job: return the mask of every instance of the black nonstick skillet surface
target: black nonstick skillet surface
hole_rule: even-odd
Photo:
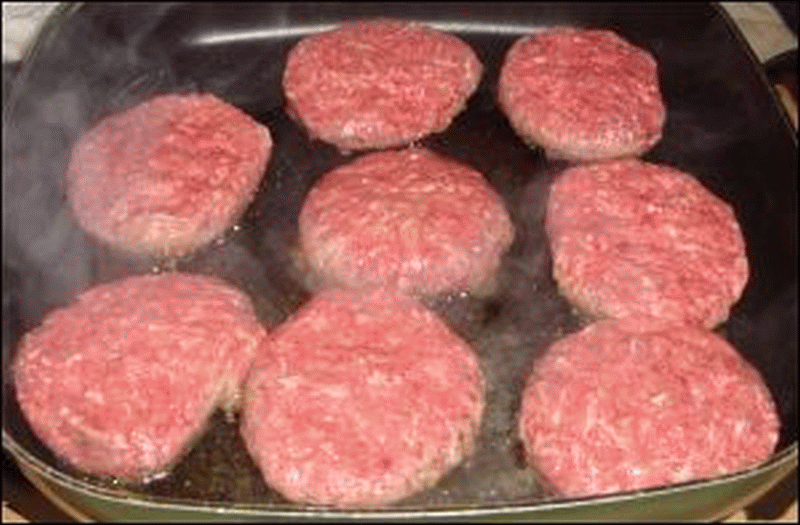
[[[556,291],[543,229],[543,212],[550,181],[566,164],[545,159],[541,150],[528,148],[516,136],[497,107],[495,86],[504,52],[523,34],[557,24],[609,28],[651,51],[657,58],[668,117],[663,140],[643,158],[684,169],[733,206],[746,238],[751,280],[728,321],[718,329],[763,375],[779,406],[782,426],[778,452],[797,442],[797,140],[780,110],[758,63],[718,8],[706,4],[490,3],[481,3],[85,4],[64,8],[46,28],[12,86],[3,124],[3,436],[67,477],[137,497],[200,502],[293,506],[264,484],[238,436],[237,424],[216,413],[203,437],[165,477],[146,484],[127,485],[86,475],[57,460],[29,430],[15,401],[9,371],[18,339],[48,313],[91,285],[129,275],[174,269],[220,276],[251,294],[263,323],[272,328],[310,297],[296,255],[297,215],[307,191],[321,174],[354,158],[308,137],[286,114],[280,84],[286,53],[302,36],[349,19],[381,15],[420,20],[456,34],[472,45],[486,68],[479,89],[449,129],[420,143],[482,171],[506,202],[517,232],[493,292],[481,297],[460,294],[431,298],[425,301],[476,349],[487,377],[488,403],[477,452],[434,487],[395,505],[411,509],[535,503],[553,498],[534,471],[524,466],[515,427],[520,392],[534,359],[553,341],[585,324]],[[275,143],[270,163],[255,200],[235,227],[217,242],[177,261],[136,258],[100,245],[81,231],[65,204],[63,178],[71,146],[78,136],[100,119],[163,92],[212,91],[270,127]]]

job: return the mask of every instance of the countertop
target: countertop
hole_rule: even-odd
[[[786,51],[797,48],[797,27],[792,31],[774,6],[767,2],[721,2],[722,6],[729,12],[748,41],[756,56],[764,63]],[[75,521],[42,495],[26,481],[3,450],[2,464],[3,499],[2,508],[2,522],[48,521]],[[40,28],[43,21],[60,2],[3,2],[2,37],[3,63],[18,61],[23,57],[30,43]],[[767,521],[798,522],[797,470],[772,490],[746,509],[738,512],[728,518],[725,522]],[[797,108],[789,103],[789,111],[794,113],[795,124]]]

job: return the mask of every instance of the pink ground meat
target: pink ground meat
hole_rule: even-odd
[[[671,167],[630,159],[573,167],[563,172],[551,187],[546,214],[546,228],[553,257],[553,273],[562,293],[583,311],[598,317],[623,317],[633,315],[646,315],[712,327],[726,320],[732,305],[740,298],[749,274],[744,240],[732,208],[690,175]]]
[[[554,343],[536,363],[523,393],[519,429],[529,461],[564,496],[579,496],[628,491],[707,478],[752,467],[769,458],[778,442],[780,424],[773,398],[756,370],[725,340],[703,328],[677,325],[662,321],[642,318],[600,321]]]
[[[629,43],[614,32],[607,30],[590,30],[561,27],[526,36],[517,41],[507,53],[500,73],[498,92],[500,104],[519,136],[527,142],[541,145],[550,157],[578,160],[592,160],[642,154],[660,140],[666,114],[660,91],[656,60],[650,53]]]
[[[456,36],[416,23],[387,18],[346,23],[335,29],[303,38],[289,53],[283,79],[283,86],[290,114],[303,124],[311,136],[332,144],[344,151],[379,148],[408,144],[432,133],[443,131],[464,107],[468,98],[476,90],[482,71],[482,65],[471,47]]]
[[[162,473],[171,466],[199,434],[212,411],[218,406],[233,408],[237,406],[241,383],[264,333],[248,296],[215,279],[187,274],[163,274],[128,278],[97,286],[81,294],[73,303],[50,313],[41,325],[24,336],[15,359],[14,376],[18,402],[35,433],[60,458],[89,473],[137,480]]]
[[[162,256],[182,255],[207,243],[230,227],[253,197],[265,171],[272,150],[272,140],[268,129],[235,107],[210,94],[158,96],[103,120],[83,135],[74,147],[67,175],[67,196],[75,216],[82,227],[94,236],[124,251]]]
[[[307,196],[299,218],[300,245],[311,268],[329,284],[361,289],[382,288],[406,293],[433,294],[444,291],[472,289],[491,278],[496,271],[503,255],[513,240],[513,227],[502,200],[481,174],[466,166],[422,148],[370,153],[324,175]]]
[[[483,373],[473,351],[423,305],[406,297],[329,290],[311,300],[265,340],[247,383],[241,435],[267,483],[292,501],[340,507],[372,507],[388,504],[430,486],[472,452],[485,403]]]

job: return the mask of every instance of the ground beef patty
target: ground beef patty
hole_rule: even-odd
[[[257,320],[250,299],[235,289],[212,278],[179,273],[133,277],[97,286],[81,294],[74,303],[48,314],[41,325],[24,336],[15,361],[14,376],[18,401],[34,432],[55,454],[85,472],[129,479],[140,479],[162,473],[173,464],[203,429],[207,418],[216,407],[234,408],[238,400],[240,385],[264,332]]]
[[[579,496],[627,491],[706,478],[751,467],[769,458],[777,443],[780,423],[772,397],[757,371],[722,338],[700,327],[680,326],[654,319],[603,320],[554,343],[536,365],[523,393],[519,430],[530,463],[551,482],[560,495]]]
[[[265,340],[246,384],[242,429],[245,443],[268,483],[292,501],[342,507],[372,507],[390,503],[435,484],[440,477],[472,452],[484,406],[483,373],[472,350],[427,309],[413,299],[373,292],[367,295],[331,289],[315,297]]]
[[[385,288],[406,293],[433,294],[444,291],[476,288],[493,276],[513,238],[513,227],[502,200],[481,174],[459,163],[422,148],[370,153],[323,176],[306,198],[299,219],[301,249],[313,270],[328,283],[353,288]]]
[[[106,118],[86,133],[74,146],[67,174],[67,196],[78,222],[91,234],[120,249],[131,252],[166,256],[181,255],[210,241],[233,223],[251,200],[263,175],[271,153],[272,143],[269,130],[235,107],[212,95],[189,94],[158,96],[116,115]]]
[[[623,317],[631,315],[648,315],[683,322],[700,323],[710,328],[726,320],[731,306],[739,299],[748,278],[748,268],[744,240],[732,208],[714,195],[691,176],[670,167],[630,159],[569,168],[552,184],[546,214],[546,227],[553,258],[553,273],[562,293],[583,311],[598,317]]]
[[[332,144],[344,151],[387,147],[407,144],[448,127],[454,116],[462,110],[468,97],[477,89],[483,67],[471,47],[455,36],[416,23],[387,19],[375,19],[344,24],[333,30],[312,35],[300,41],[289,53],[283,79],[283,86],[290,112],[307,130],[310,136]]]
[[[516,42],[507,54],[500,74],[498,90],[500,104],[518,135],[527,142],[541,145],[550,157],[578,160],[591,160],[642,154],[660,140],[665,119],[665,109],[660,92],[656,61],[648,52],[630,44],[612,31],[557,28],[525,37]]]

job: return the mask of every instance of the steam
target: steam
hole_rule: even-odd
[[[90,262],[82,234],[75,226],[61,196],[63,185],[61,178],[54,175],[62,172],[68,160],[67,146],[69,133],[81,126],[85,118],[75,93],[67,91],[58,91],[40,99],[24,122],[17,122],[12,118],[4,130],[3,223],[4,265],[9,266],[21,275],[33,275],[35,280],[23,279],[21,306],[40,306],[29,315],[41,316],[39,309],[49,305],[62,303],[78,289],[85,287],[89,283]],[[16,107],[22,111],[29,101],[19,100]],[[39,299],[27,301],[31,295]]]
[[[169,59],[162,50],[149,49],[144,44],[157,26],[166,8],[162,6],[153,9],[155,15],[120,19],[110,16],[109,7],[101,4],[64,14],[60,27],[50,29],[40,37],[40,50],[23,67],[10,91],[3,122],[3,272],[16,275],[17,279],[4,284],[4,305],[12,296],[19,306],[26,325],[36,324],[52,308],[68,303],[75,295],[98,280],[98,265],[106,268],[108,277],[141,270],[143,261],[112,253],[80,229],[66,200],[64,178],[73,145],[82,134],[102,118],[132,106],[158,93],[191,87],[191,81],[179,87]]]

